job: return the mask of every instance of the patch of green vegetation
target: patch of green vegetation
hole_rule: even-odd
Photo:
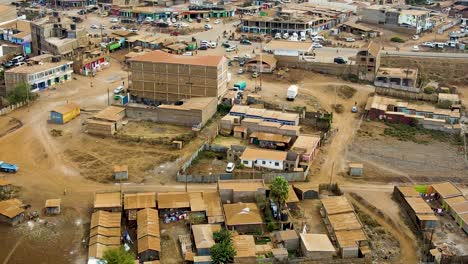
[[[361,211],[357,206],[355,206],[355,210],[358,217],[363,224],[373,229],[379,227],[381,225],[370,216]]]
[[[397,124],[387,123],[388,127],[384,129],[384,135],[394,137],[401,141],[411,141],[420,144],[428,144],[430,140],[434,140],[442,142],[446,142],[455,145],[459,145],[463,144],[462,139],[459,135],[452,135],[441,131],[425,129],[425,128],[416,125],[410,126],[403,124]]]
[[[428,86],[424,88],[423,92],[427,94],[432,94],[436,92],[436,88],[435,88],[431,86]]]
[[[405,40],[397,36],[393,37],[390,39],[392,42],[400,43],[404,43],[405,41]]]

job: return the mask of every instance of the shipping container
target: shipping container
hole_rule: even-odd
[[[58,107],[51,111],[50,117],[50,121],[53,123],[60,124],[64,124],[70,121],[80,114],[80,106],[74,103],[68,103],[70,104],[63,105]]]

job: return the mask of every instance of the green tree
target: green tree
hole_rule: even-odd
[[[213,233],[213,237],[216,243],[216,244],[211,247],[210,251],[211,253],[212,263],[217,264],[222,264],[233,263],[234,256],[237,254],[232,243],[231,234],[230,230],[224,229],[221,230]]]
[[[32,95],[30,91],[30,87],[27,83],[22,83],[17,86],[16,86],[14,90],[10,91],[7,96],[7,99],[10,104],[14,104],[25,101],[32,98]]]
[[[213,233],[214,242],[219,243],[227,241],[231,241],[231,234],[229,230],[225,229],[220,229],[222,230]]]
[[[107,264],[134,264],[135,262],[135,257],[132,253],[126,252],[124,248],[120,247],[121,248],[109,249],[104,252],[103,259],[103,260],[107,261]]]
[[[288,198],[289,192],[289,184],[283,177],[279,176],[274,179],[274,180],[270,188],[270,197],[279,204],[278,205],[279,212],[281,212],[282,207]]]
[[[234,257],[236,255],[236,251],[231,241],[230,240],[228,241],[224,241],[216,244],[212,246],[210,250],[211,254],[212,263],[215,264],[222,264],[233,263]]]

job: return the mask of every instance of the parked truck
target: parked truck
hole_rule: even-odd
[[[287,100],[289,101],[293,101],[296,97],[298,93],[298,87],[296,85],[292,85],[288,88],[287,93]]]
[[[6,162],[0,161],[0,171],[5,172],[12,173],[16,173],[18,170],[18,166],[14,164],[4,163]]]

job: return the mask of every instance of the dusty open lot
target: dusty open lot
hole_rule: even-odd
[[[364,164],[365,180],[388,182],[428,182],[450,180],[455,182],[466,183],[465,177],[468,172],[468,168],[464,160],[462,146],[452,144],[448,142],[442,142],[428,137],[424,138],[424,143],[416,143],[412,141],[402,141],[396,138],[384,135],[385,124],[378,122],[363,122],[359,132],[353,143],[348,149],[347,158],[348,162],[359,162]]]

